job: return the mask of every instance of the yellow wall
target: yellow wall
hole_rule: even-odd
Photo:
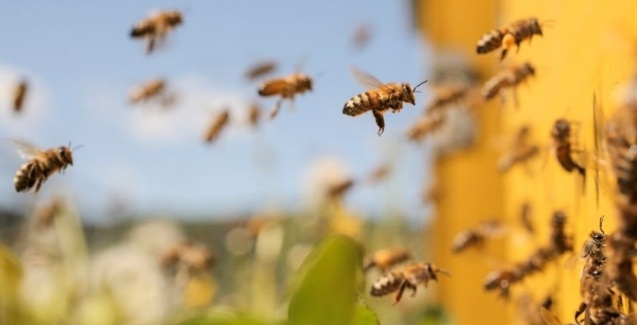
[[[601,198],[598,205],[595,195],[595,165],[593,159],[593,93],[597,97],[606,117],[614,110],[612,97],[617,88],[631,78],[637,67],[637,0],[607,1],[564,1],[546,0],[524,1],[494,1],[489,4],[473,0],[418,0],[415,5],[423,35],[436,49],[453,48],[469,56],[479,70],[490,74],[500,66],[495,54],[478,57],[474,50],[477,40],[492,28],[516,19],[535,16],[542,21],[551,20],[550,26],[544,27],[544,37],[536,37],[531,44],[524,42],[518,54],[511,52],[503,65],[528,61],[536,66],[538,75],[518,90],[520,107],[516,110],[510,101],[502,107],[493,104],[480,108],[481,133],[478,145],[472,150],[438,162],[434,172],[445,191],[436,216],[434,232],[438,234],[434,247],[436,262],[449,268],[454,274],[452,280],[439,283],[439,298],[459,324],[510,324],[506,317],[517,317],[512,304],[504,305],[493,293],[482,292],[483,277],[491,270],[506,266],[508,262],[521,260],[540,244],[548,241],[548,223],[553,211],[563,208],[569,217],[568,231],[574,235],[574,246],[579,250],[591,230],[597,229],[599,215],[606,215],[605,229],[607,233],[614,229],[616,215],[612,201],[614,189],[607,170],[602,168],[600,186]],[[536,275],[513,290],[514,295],[529,291],[538,300],[550,292],[555,292],[557,314],[563,323],[572,321],[573,314],[579,304],[579,275],[581,264],[571,270],[563,268],[563,261],[549,265],[543,274]],[[525,168],[515,168],[503,177],[494,173],[497,156],[493,143],[502,136],[513,133],[523,123],[532,124],[533,139],[542,146],[542,155],[530,164],[531,174]],[[561,169],[550,150],[550,129],[559,116],[580,123],[578,143],[588,154],[580,158],[587,161],[587,184],[583,192],[581,179],[574,173],[570,175]],[[503,246],[491,245],[485,251],[456,256],[449,254],[450,242],[456,232],[494,214],[503,217],[512,227]],[[520,206],[526,199],[532,203],[538,234],[534,237],[525,235],[517,226]],[[507,257],[500,261],[501,252]]]

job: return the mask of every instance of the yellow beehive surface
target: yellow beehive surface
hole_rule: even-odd
[[[637,1],[493,1],[487,4],[480,0],[423,1],[415,3],[421,30],[435,49],[454,49],[466,56],[479,72],[491,75],[503,67],[528,61],[536,67],[536,76],[516,89],[520,107],[515,107],[510,93],[502,106],[498,101],[481,107],[479,113],[480,133],[477,145],[471,149],[438,161],[434,173],[443,190],[434,225],[436,262],[452,270],[454,281],[441,282],[438,291],[440,300],[458,324],[524,324],[515,307],[516,296],[531,294],[536,301],[552,294],[555,301],[553,311],[562,323],[572,322],[574,313],[580,303],[579,278],[583,262],[569,268],[564,266],[567,255],[547,266],[543,273],[534,275],[514,287],[510,301],[506,303],[497,297],[497,292],[484,292],[483,283],[487,273],[523,260],[539,246],[549,241],[549,221],[554,211],[563,210],[568,216],[567,232],[572,235],[575,250],[579,251],[592,230],[597,230],[600,216],[605,215],[604,230],[608,233],[614,230],[617,218],[613,202],[615,187],[603,156],[595,149],[593,97],[597,98],[600,115],[607,118],[617,107],[616,92],[637,72]],[[512,49],[505,60],[500,63],[496,52],[478,56],[475,52],[476,42],[492,29],[519,19],[536,16],[543,25],[544,37],[535,36],[531,43],[525,40],[518,51]],[[533,141],[540,145],[540,154],[525,167],[517,167],[502,176],[496,171],[496,163],[498,155],[497,140],[512,135],[523,124],[531,125]],[[490,217],[500,217],[510,226],[503,240],[487,246],[482,250],[454,256],[450,251],[450,243],[457,232]],[[586,167],[586,184],[576,172],[567,173],[555,159],[550,133],[557,118],[566,118],[576,126],[576,147],[583,151],[575,157]],[[536,233],[532,236],[522,230],[519,220],[521,205],[528,201],[532,206]]]

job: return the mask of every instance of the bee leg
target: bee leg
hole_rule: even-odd
[[[498,60],[503,61],[507,54],[508,50],[508,48],[507,50],[506,48],[502,50],[500,55],[500,59]]]
[[[34,193],[37,193],[39,190],[44,180],[44,178],[38,178],[36,182],[35,187]]]
[[[409,286],[412,290],[412,292],[411,297],[415,297],[415,296],[417,292],[417,286],[409,285]],[[425,283],[425,288],[426,286],[426,281]]]
[[[408,282],[407,280],[403,280],[394,299],[393,305],[397,304],[401,299],[404,292],[408,284]]]
[[[280,107],[282,103],[282,99],[279,99],[275,105],[271,113],[270,114],[270,119],[271,119],[275,118],[278,113],[280,109]]]
[[[381,136],[384,131],[385,125],[383,114],[375,110],[372,110],[373,115],[375,119],[376,123],[379,128],[378,133],[379,136]]]
[[[585,312],[587,308],[587,304],[583,302],[582,302],[579,307],[577,311],[575,313],[575,321],[577,324],[581,324],[580,323],[579,319],[578,319],[581,314]]]
[[[154,36],[152,36],[148,38],[146,44],[146,53],[149,54],[154,50],[155,46],[156,40]]]
[[[512,89],[512,95],[514,103],[514,106],[517,110],[519,107],[519,102],[518,98],[517,91],[516,89]]]

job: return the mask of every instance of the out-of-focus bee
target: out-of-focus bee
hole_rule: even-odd
[[[434,111],[425,114],[417,119],[407,131],[406,135],[409,140],[415,142],[419,142],[423,140],[426,136],[437,130],[446,122],[447,118],[445,112],[439,111]]]
[[[452,249],[454,253],[459,253],[471,247],[479,247],[483,246],[486,239],[492,237],[494,237],[503,233],[504,227],[498,220],[489,220],[480,223],[477,227],[465,230],[457,234],[454,239],[452,245]]]
[[[135,38],[141,38],[146,40],[146,52],[151,53],[159,43],[164,41],[169,32],[184,22],[181,12],[177,10],[166,10],[164,11],[160,11],[152,14],[148,17],[138,22],[132,29],[130,33],[130,37]]]
[[[213,119],[209,126],[206,130],[204,134],[204,141],[207,143],[211,143],[217,139],[220,133],[223,129],[228,123],[230,118],[229,109],[225,109],[217,114]]]
[[[499,289],[501,297],[508,299],[509,295],[510,286],[521,281],[528,276],[543,270],[547,263],[556,259],[565,252],[572,250],[571,239],[565,232],[566,216],[562,211],[556,211],[551,220],[551,233],[549,245],[537,249],[527,260],[520,262],[509,268],[492,272],[486,277],[484,285],[485,290],[489,291]]]
[[[208,248],[200,244],[196,244],[189,240],[185,240],[169,248],[160,258],[161,264],[166,267],[177,266],[177,267],[185,270],[190,273],[197,271],[203,271],[207,270],[213,266],[215,262],[215,256]]]
[[[365,23],[361,23],[363,24],[358,25],[355,30],[354,30],[350,39],[350,43],[355,50],[361,50],[368,44],[371,39],[372,35],[372,29],[370,25]]]
[[[264,76],[273,72],[277,69],[277,63],[273,61],[261,61],[263,62],[258,62],[248,68],[244,75],[247,80],[252,81]]]
[[[535,232],[535,228],[533,224],[532,217],[532,207],[530,203],[529,202],[525,202],[522,206],[520,212],[520,221],[525,229],[530,233],[532,234]]]
[[[273,110],[270,115],[270,118],[274,118],[277,115],[283,100],[289,100],[293,102],[296,95],[312,90],[312,80],[310,76],[302,73],[295,73],[286,77],[276,78],[265,81],[258,90],[258,94],[263,97],[274,96],[279,96],[281,97],[277,102]]]
[[[415,106],[415,99],[414,94],[419,86],[427,82],[426,80],[413,87],[408,83],[402,83],[394,82],[385,84],[372,76],[356,69],[352,69],[352,73],[354,77],[361,85],[372,88],[371,90],[357,95],[348,100],[344,106],[343,110],[343,114],[351,116],[356,116],[371,110],[379,128],[378,133],[379,137],[383,133],[385,125],[383,114],[391,109],[393,114],[399,112],[403,106],[403,102],[409,103]]]
[[[63,172],[69,165],[73,165],[72,148],[70,146],[63,146],[46,150],[42,150],[31,144],[24,141],[13,140],[17,146],[19,146],[22,156],[28,158],[28,161],[22,165],[16,174],[13,181],[16,192],[27,191],[34,187],[34,192],[38,192],[42,184],[55,172]]]
[[[565,119],[557,119],[551,132],[551,136],[554,142],[556,157],[561,166],[568,172],[575,170],[583,177],[585,177],[585,168],[575,162],[573,158],[572,137],[572,130],[571,123]]]
[[[465,86],[451,86],[447,87],[435,87],[435,97],[426,105],[425,112],[431,112],[437,110],[442,109],[450,105],[458,103],[464,101],[470,93],[470,89]]]
[[[539,147],[536,145],[529,144],[530,127],[526,126],[522,126],[518,131],[513,142],[511,144],[510,148],[502,155],[500,157],[498,161],[498,170],[503,173],[507,171],[516,164],[525,162],[536,156],[539,152]]]
[[[256,128],[258,126],[261,115],[261,108],[257,103],[253,103],[249,106],[248,111],[248,121],[250,125],[252,128]]]
[[[408,288],[413,290],[412,296],[415,296],[417,290],[417,286],[422,283],[426,288],[430,280],[437,281],[437,273],[451,275],[448,271],[441,269],[430,263],[413,263],[404,267],[402,270],[388,273],[377,280],[372,286],[370,293],[373,296],[383,296],[397,291],[393,304],[397,303],[401,300],[404,290]]]
[[[551,296],[549,296],[541,303],[534,301],[530,294],[526,293],[519,296],[516,300],[516,305],[520,319],[524,321],[525,324],[532,325],[548,325],[553,323],[547,323],[543,318],[543,309],[547,311],[551,310],[552,300]]]
[[[44,205],[38,208],[36,212],[35,219],[35,227],[38,229],[45,229],[50,227],[54,222],[56,217],[60,214],[64,207],[64,203],[59,197],[48,202]]]
[[[28,85],[27,81],[23,79],[16,86],[13,91],[12,103],[12,107],[15,113],[20,113],[24,105],[24,101],[28,90]]]
[[[352,188],[354,184],[354,180],[350,179],[345,179],[335,183],[329,186],[326,191],[326,197],[332,200],[339,200]]]
[[[388,248],[379,250],[373,253],[366,262],[363,267],[363,271],[367,271],[373,268],[377,268],[381,273],[386,273],[390,268],[411,258],[409,251],[403,248],[397,247],[392,248]]]
[[[385,163],[380,165],[371,171],[368,177],[369,182],[372,184],[376,184],[384,180],[389,176],[392,171],[392,170],[391,166],[387,163]]]
[[[501,48],[503,48],[501,52],[500,59],[501,61],[505,58],[508,51],[511,47],[516,46],[518,50],[521,42],[527,38],[530,42],[533,35],[538,35],[542,36],[542,27],[537,18],[528,18],[519,20],[518,20],[506,26],[496,29],[485,35],[478,41],[476,51],[479,54],[485,54]]]
[[[155,101],[159,103],[164,107],[168,107],[174,104],[175,99],[174,94],[169,93],[167,89],[168,88],[166,82],[162,79],[157,78],[143,83],[137,86],[131,90],[129,97],[131,104],[137,104],[142,102]]]
[[[531,76],[535,75],[535,68],[529,63],[527,62],[522,65],[518,65],[507,68],[494,76],[485,83],[482,89],[482,95],[485,100],[490,100],[499,94],[504,98],[506,88],[511,88],[515,87]],[[514,91],[514,100],[517,108],[517,97]]]

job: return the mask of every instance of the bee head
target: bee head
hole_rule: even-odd
[[[72,149],[68,146],[62,146],[58,148],[57,153],[59,159],[63,162],[68,164],[73,165]]]
[[[531,75],[535,75],[535,70],[533,66],[529,63],[528,62],[523,65],[522,70],[526,73],[524,74]]]
[[[427,82],[427,80],[426,80],[413,87],[412,89],[412,86],[408,83],[402,83],[402,101],[415,105],[415,98],[414,93],[418,92],[416,89],[420,86]]]
[[[567,137],[570,133],[570,123],[565,119],[561,118],[556,121],[553,129],[552,134],[555,137],[560,137],[558,138]]]
[[[532,32],[541,36],[543,36],[542,31],[542,27],[540,23],[537,18],[531,18],[530,20],[530,24]]]
[[[176,10],[172,10],[174,11],[169,11],[165,13],[165,17],[164,15],[166,21],[169,25],[174,26],[181,24],[183,21],[181,12]]]
[[[301,81],[302,88],[306,89],[311,91],[312,89],[312,79],[308,76],[304,76],[302,77],[300,83]]]

